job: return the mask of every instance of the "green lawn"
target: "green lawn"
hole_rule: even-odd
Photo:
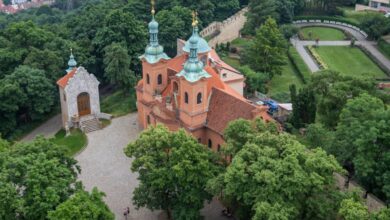
[[[344,40],[346,39],[346,35],[341,30],[333,28],[323,27],[306,27],[301,29],[301,35],[304,39],[309,40],[314,40],[318,38],[319,39],[325,41],[331,41]],[[310,35],[311,32],[311,37]]]
[[[136,97],[135,92],[133,89],[129,94],[124,94],[122,91],[118,91],[110,95],[103,98],[101,104],[101,111],[105,113],[111,114],[114,117],[119,117],[135,111],[137,110],[136,107]]]
[[[303,83],[302,82],[295,71],[290,61],[286,58],[288,64],[283,67],[283,71],[281,75],[275,75],[271,81],[269,85],[269,89],[268,94],[269,96],[277,101],[282,102],[290,102],[290,94],[289,89],[290,85],[295,84],[298,88],[302,87]]]
[[[250,39],[242,38],[238,38],[234,40],[231,43],[231,47],[244,47],[249,46],[252,40]]]
[[[241,65],[239,60],[237,59],[225,56],[222,56],[221,59],[226,63],[233,67],[233,68],[238,69]]]
[[[66,133],[65,130],[60,130],[55,136],[52,140],[52,141],[58,145],[66,147],[68,150],[68,154],[69,156],[73,156],[79,152],[82,148],[86,146],[87,142],[87,138],[85,134],[76,128],[75,130],[72,130],[70,135],[66,137],[65,138]]]
[[[332,46],[322,46],[315,49],[319,55],[329,68],[329,69],[334,70],[346,75],[352,75],[359,76],[363,75],[382,78],[386,76],[384,72],[368,57],[360,49],[355,47],[341,46],[334,47]]]

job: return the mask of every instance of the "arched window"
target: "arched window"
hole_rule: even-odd
[[[147,124],[150,124],[151,122],[150,116],[148,114],[147,119]]]
[[[146,80],[147,84],[150,84],[150,77],[148,73],[146,76]]]
[[[158,85],[161,85],[162,83],[162,76],[163,75],[159,74],[157,79]]]
[[[212,140],[210,138],[208,141],[208,146],[211,150],[212,146]]]
[[[201,104],[202,102],[202,93],[198,93],[197,98],[197,104]]]
[[[189,97],[187,92],[185,92],[185,103],[188,104],[189,102]]]

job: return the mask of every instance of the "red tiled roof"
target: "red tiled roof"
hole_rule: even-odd
[[[241,99],[231,95],[229,92],[219,89],[213,87],[209,105],[209,109],[207,117],[207,121],[206,126],[211,129],[223,135],[224,130],[227,126],[230,121],[236,120],[240,118],[244,119],[251,120],[257,115],[261,115],[264,120],[272,120],[270,116],[267,113],[266,109],[261,109],[249,103],[245,99]]]
[[[60,79],[57,82],[57,86],[58,84],[61,88],[65,88],[67,86],[69,79],[73,77],[77,71],[77,68],[74,68],[73,70],[68,73]]]
[[[209,73],[212,77],[208,79],[208,93],[209,95],[213,87],[214,88],[218,88],[223,90],[233,96],[237,98],[245,100],[245,98],[236,91],[229,86],[225,84],[217,73],[215,69],[209,66],[205,66],[205,71]]]
[[[177,72],[178,74],[183,68],[183,66],[185,62],[187,59],[187,55],[185,54],[178,56],[168,61],[168,68],[169,68]]]
[[[227,64],[223,61],[221,60],[219,56],[213,48],[210,52],[210,57],[218,64],[223,68],[234,72],[238,73],[240,72],[231,66]]]

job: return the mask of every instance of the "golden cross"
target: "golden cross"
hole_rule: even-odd
[[[154,17],[155,13],[155,0],[151,0],[151,4],[152,8],[151,12]]]
[[[198,25],[197,15],[198,17],[198,15],[196,11],[193,11],[192,14],[193,19],[192,26],[194,27]]]

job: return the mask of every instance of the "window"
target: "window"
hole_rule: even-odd
[[[158,85],[161,85],[162,83],[162,76],[163,75],[159,74],[157,79]]]
[[[67,95],[63,94],[63,99],[66,103],[66,96]]]
[[[227,78],[227,73],[223,73],[223,78]]]
[[[198,138],[198,143],[201,143],[201,138]]]
[[[208,141],[208,146],[211,150],[212,146],[212,140],[210,138]]]
[[[150,84],[150,77],[148,73],[146,76],[146,80],[147,84]]]
[[[187,92],[185,92],[185,103],[188,104],[189,102],[189,97]]]
[[[147,124],[150,124],[151,122],[149,114],[147,117]]]
[[[201,104],[202,102],[202,93],[198,93],[197,98],[197,104]]]
[[[218,144],[217,150],[219,153],[221,149],[221,145],[219,144]]]

